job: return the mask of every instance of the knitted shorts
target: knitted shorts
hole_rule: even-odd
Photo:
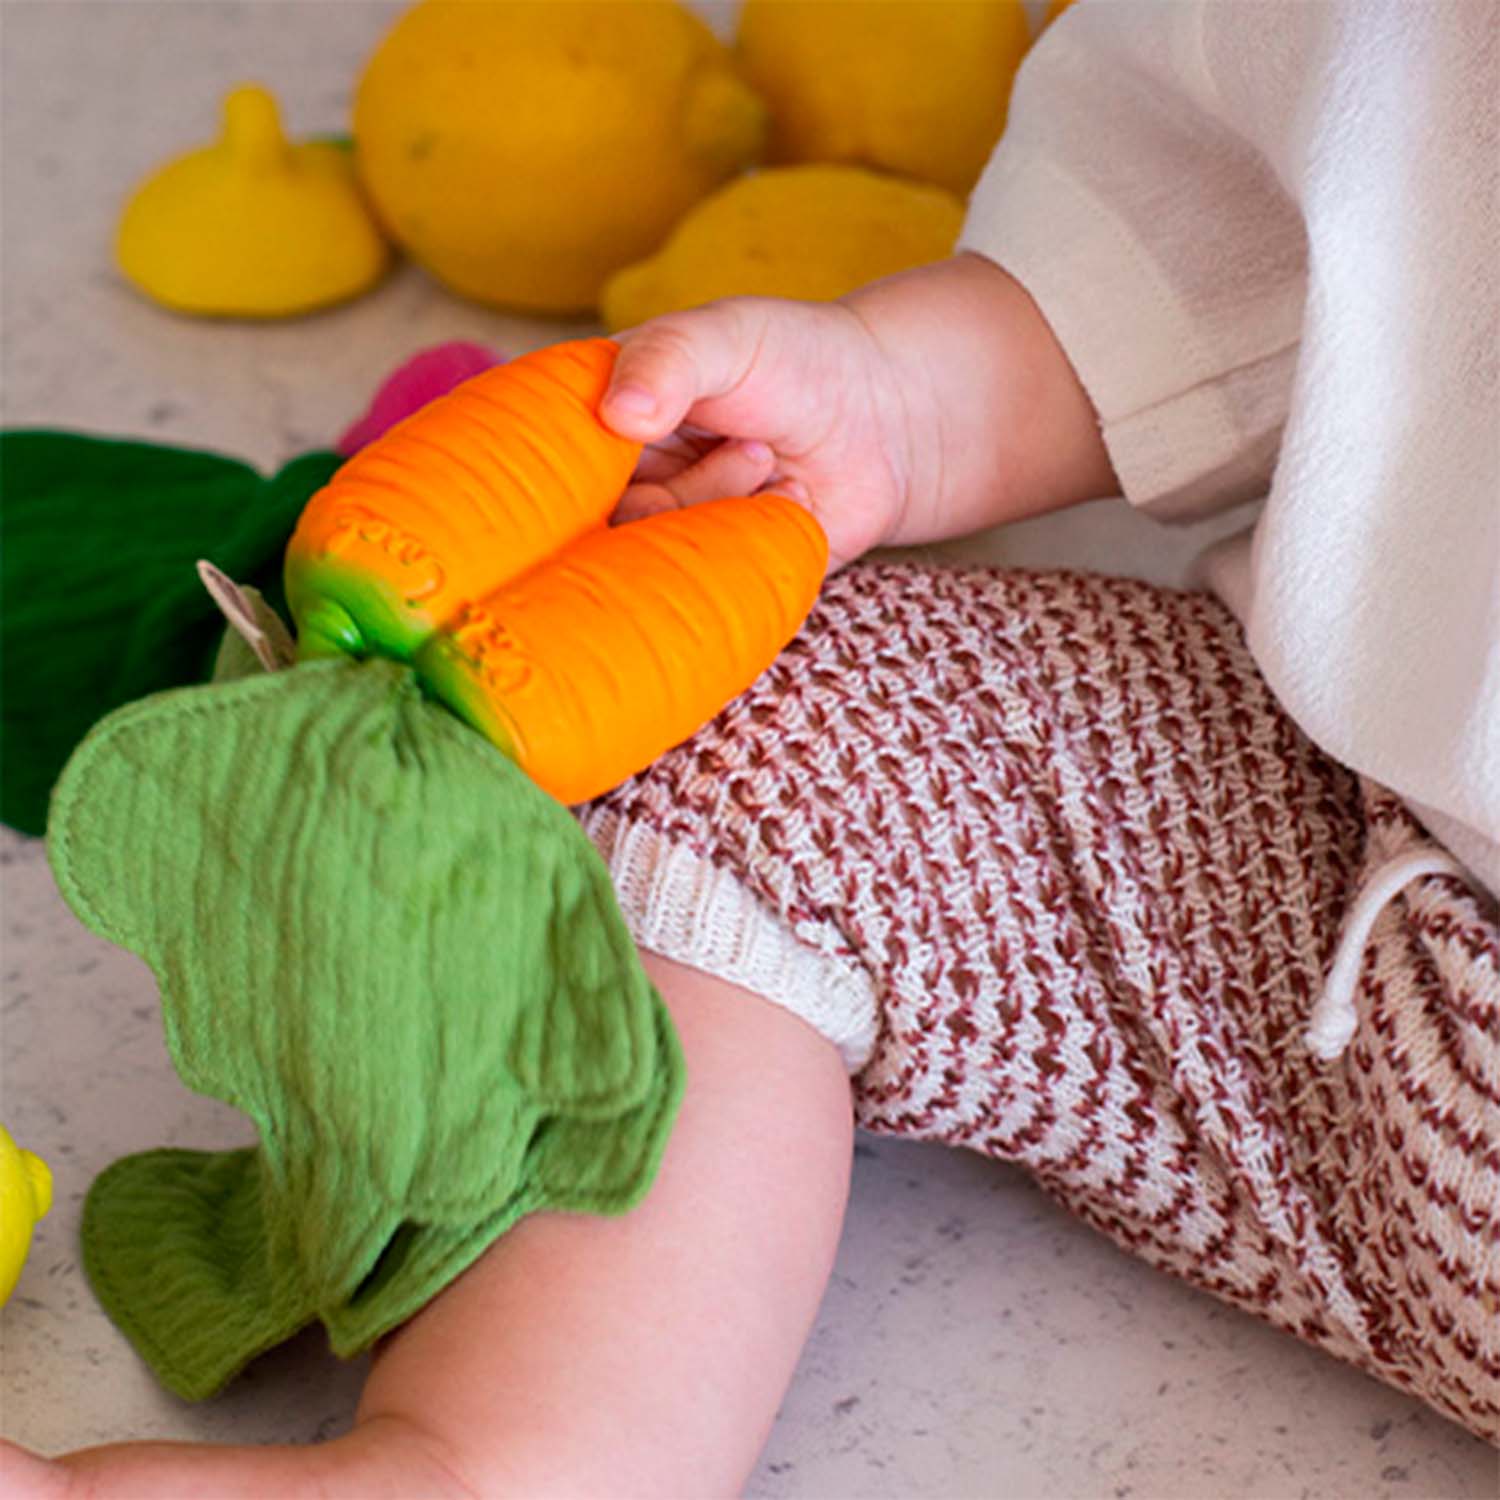
[[[1356,1030],[1343,1055],[1320,1062],[1304,1038],[1355,896],[1371,872],[1430,841],[1398,801],[1324,757],[1277,708],[1229,614],[1213,598],[1103,577],[867,565],[836,576],[798,639],[746,695],[655,767],[582,812],[585,826],[611,865],[626,917],[639,944],[752,989],[802,1015],[839,1045],[851,1070],[858,1123],[870,1131],[951,1143],[1024,1165],[1046,1191],[1126,1249],[1412,1392],[1489,1440],[1500,1438],[1500,933],[1494,908],[1451,873],[1409,878],[1354,946]]]

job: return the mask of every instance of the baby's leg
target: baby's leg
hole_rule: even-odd
[[[859,565],[829,579],[806,628],[757,684],[697,737],[583,812],[639,942],[793,1004],[846,1046],[858,1122],[871,1130],[962,1145],[1027,1166],[1047,1190],[1124,1247],[1418,1395],[1492,1444],[1500,1438],[1500,1173],[1500,924],[1482,898],[1451,873],[1412,877],[1358,943],[1357,1032],[1344,1057],[1324,1063],[1303,1042],[1348,912],[1432,843],[1399,802],[1324,757],[1279,710],[1229,613],[1212,598],[1095,576]]]
[[[545,1213],[524,1220],[380,1349],[350,1435],[316,1448],[233,1448],[151,1443],[115,1445],[71,1455],[59,1466],[33,1464],[16,1451],[0,1457],[0,1494],[26,1496],[235,1497],[473,1495],[717,1496],[738,1493],[763,1444],[810,1327],[833,1259],[846,1200],[851,1150],[851,1104],[846,1071],[835,1048],[802,1020],[730,984],[647,954],[645,962],[674,1017],[688,1063],[686,1096],[656,1183],[644,1203],[620,1219]]]

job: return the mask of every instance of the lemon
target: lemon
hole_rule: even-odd
[[[846,162],[871,166],[933,182],[962,195],[970,191],[1003,128],[1011,80],[1031,41],[1026,12],[1021,0],[744,0],[738,31],[738,57],[745,76],[770,105],[773,121],[769,159],[775,162]]]
[[[275,102],[267,91],[254,85],[238,88],[225,98],[223,133],[218,143],[186,154],[157,171],[136,190],[123,213],[116,240],[116,259],[127,279],[148,296],[176,310],[195,314],[267,318],[300,314],[351,298],[371,286],[386,269],[390,253],[358,188],[349,151],[331,143],[289,144],[282,133]]]
[[[802,166],[768,169],[746,175],[710,196],[681,222],[658,254],[620,272],[607,284],[602,302],[603,319],[612,330],[632,325],[654,316],[728,295],[770,295],[829,301],[877,277],[941,258],[950,252],[963,220],[963,203],[944,189],[847,166]]]
[[[357,90],[354,121],[359,169],[389,232],[457,293],[499,306],[553,315],[593,311],[607,275],[651,251],[692,204],[759,155],[766,129],[765,107],[736,74],[728,53],[701,21],[670,0],[427,0],[404,15],[378,48]]]
[[[0,1126],[0,1305],[8,1299],[17,1282],[29,1248],[34,1226],[49,1210],[52,1198],[52,1183],[50,1171],[40,1158],[19,1148],[6,1130]]]

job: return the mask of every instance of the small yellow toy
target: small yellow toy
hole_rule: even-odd
[[[52,1177],[47,1165],[33,1153],[20,1149],[6,1130],[0,1126],[0,1306],[9,1299],[19,1277],[30,1246],[34,1226],[49,1210],[52,1199]]]
[[[359,189],[349,151],[333,143],[289,144],[282,131],[275,101],[265,89],[250,84],[233,90],[224,101],[223,132],[218,142],[175,159],[148,178],[129,201],[119,227],[115,253],[122,272],[141,292],[175,310],[191,314],[274,319],[303,314],[352,298],[369,288],[385,271],[391,254]]]
[[[847,166],[817,165],[764,170],[744,176],[712,195],[686,216],[657,254],[616,274],[606,285],[601,306],[606,326],[617,330],[665,313],[729,295],[766,295],[831,301],[868,281],[949,255],[963,222],[964,205],[943,188]]]

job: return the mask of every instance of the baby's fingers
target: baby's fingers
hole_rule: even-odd
[[[620,336],[621,350],[600,409],[604,420],[619,435],[643,442],[655,442],[677,429],[697,403],[730,393],[748,374],[760,345],[747,310],[754,305],[742,299],[722,302],[652,320]]]
[[[728,496],[751,494],[764,485],[773,473],[776,458],[768,445],[758,441],[729,441],[719,444],[698,461],[675,472],[647,478],[641,474],[626,490],[612,518],[615,524],[637,520],[651,514]]]

